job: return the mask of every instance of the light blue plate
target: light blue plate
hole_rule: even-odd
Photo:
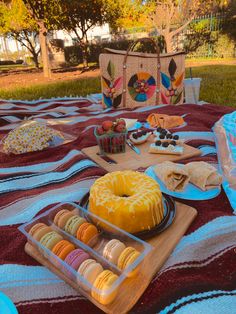
[[[219,195],[221,191],[221,187],[205,191],[203,191],[198,188],[190,183],[188,184],[183,192],[174,192],[167,189],[165,185],[157,176],[154,171],[153,167],[149,167],[145,172],[145,173],[156,181],[157,181],[160,186],[161,191],[173,197],[190,200],[206,200],[214,198]]]
[[[132,127],[128,128],[128,131],[132,131],[142,128],[143,124],[142,123],[137,121]]]
[[[1,291],[0,293],[0,314],[18,314],[18,312],[15,306],[11,300],[4,294]]]

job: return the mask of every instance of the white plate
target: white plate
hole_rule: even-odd
[[[145,173],[156,181],[157,181],[160,186],[160,188],[162,192],[174,197],[182,199],[193,200],[206,200],[214,198],[219,195],[221,191],[221,187],[212,189],[211,190],[203,191],[198,188],[192,184],[190,183],[187,185],[183,192],[174,192],[169,190],[165,185],[157,176],[152,166],[145,171]]]

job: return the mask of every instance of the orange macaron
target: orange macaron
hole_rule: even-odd
[[[94,241],[91,240],[98,234],[98,232],[97,227],[92,224],[87,222],[85,223],[84,223],[78,228],[76,236],[77,236],[77,239],[84,243],[89,245],[91,246]]]
[[[75,215],[75,214],[70,211],[66,209],[63,209],[61,210],[55,215],[54,220],[54,224],[58,226],[59,228],[64,229],[65,226],[69,218],[70,218]]]
[[[75,249],[75,245],[70,242],[66,240],[62,240],[59,242],[53,247],[52,252],[53,253],[61,259],[64,260],[69,253]]]

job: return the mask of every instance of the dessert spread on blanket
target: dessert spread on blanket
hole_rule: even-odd
[[[142,273],[143,252],[135,235],[142,231],[150,232],[162,223],[166,214],[163,194],[157,181],[146,174],[138,171],[129,170],[111,171],[96,179],[89,190],[87,213],[80,212],[78,208],[67,208],[67,206],[51,210],[28,227],[26,225],[27,240],[46,260],[79,287],[84,295],[90,300],[105,305],[111,304],[118,297],[123,281],[127,278],[134,278]],[[112,154],[125,153],[127,140],[139,147],[145,143],[149,143],[147,151],[151,154],[172,155],[182,155],[184,151],[184,141],[177,133],[173,133],[169,130],[182,125],[184,121],[183,117],[152,113],[146,117],[151,128],[145,126],[129,132],[129,128],[133,128],[138,119],[119,118],[114,120],[105,120],[95,128],[94,134],[102,154]],[[199,193],[220,187],[222,183],[222,177],[214,166],[204,161],[187,162],[183,166],[170,161],[164,161],[153,166],[156,175],[169,191],[184,192],[190,183],[199,189]],[[3,142],[4,152],[18,154],[40,150],[49,146],[54,137],[63,137],[57,132],[37,122],[32,124],[25,125],[11,131]],[[144,259],[148,257],[144,255]]]

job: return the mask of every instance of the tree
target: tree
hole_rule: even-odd
[[[5,34],[9,38],[13,38],[29,51],[31,54],[36,67],[39,67],[38,57],[41,49],[37,46],[38,28],[35,22],[30,16],[22,0],[11,0],[11,2],[7,3],[0,2],[0,8],[1,22],[0,29],[1,33]]]
[[[156,28],[157,32],[165,38],[166,44],[167,52],[173,52],[172,42],[174,37],[186,29],[187,26],[191,23],[193,19],[202,14],[211,12],[220,5],[222,5],[222,0],[207,0],[209,1],[201,0],[161,0],[152,0],[146,2],[147,14],[147,20]],[[225,0],[223,2],[225,5]]]
[[[64,17],[63,13],[60,0],[23,0],[27,8],[30,15],[34,20],[37,24],[39,31],[39,38],[43,65],[44,77],[51,77],[51,69],[50,65],[48,45],[47,36],[49,31],[53,29],[57,29],[59,27],[59,23],[60,19]]]
[[[225,33],[234,40],[236,40],[236,0],[231,0],[225,10],[225,18],[223,24],[223,32]]]

